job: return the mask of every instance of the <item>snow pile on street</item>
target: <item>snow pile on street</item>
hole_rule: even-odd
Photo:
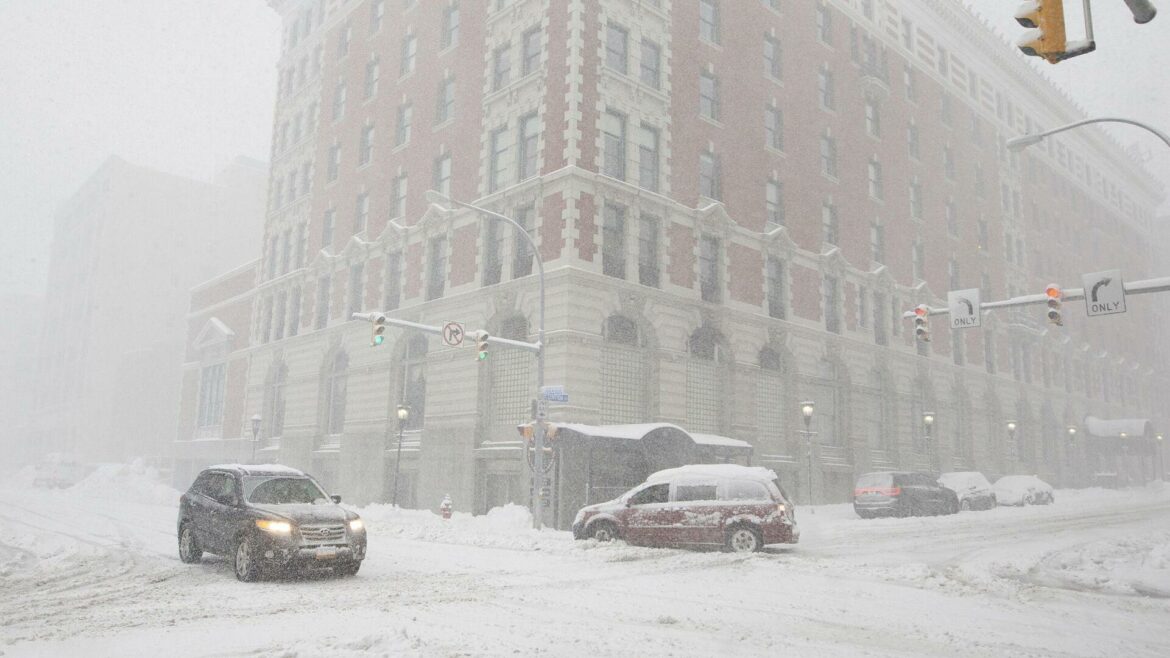
[[[546,541],[554,537],[564,542],[564,534],[553,531],[538,532],[532,528],[533,520],[527,508],[513,504],[491,509],[485,516],[456,512],[448,520],[429,510],[402,509],[391,505],[374,504],[358,510],[370,531],[391,534],[401,538],[440,543],[525,550],[537,550]]]
[[[165,505],[177,507],[181,493],[162,483],[157,470],[144,464],[139,460],[129,464],[102,464],[90,475],[69,489],[70,492],[92,498],[153,505]]]
[[[1117,594],[1170,598],[1170,533],[1163,532],[1147,536],[1131,536],[1123,539],[1098,541],[1054,553],[1041,562],[1034,570],[1033,580],[1052,587]]]

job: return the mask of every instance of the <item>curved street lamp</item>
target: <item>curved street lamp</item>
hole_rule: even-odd
[[[1144,123],[1130,119],[1114,117],[1099,117],[1078,121],[1046,131],[1040,133],[1025,135],[1009,139],[1005,142],[1005,146],[1011,151],[1018,151],[1037,143],[1049,136],[1088,124],[1104,122],[1122,123],[1136,126],[1151,132],[1168,146],[1170,146],[1170,136]]]
[[[397,506],[397,499],[399,488],[399,484],[400,466],[404,427],[410,416],[410,406],[401,403],[397,408],[397,417],[399,421],[398,438],[396,454],[394,478],[393,482],[392,505]]]

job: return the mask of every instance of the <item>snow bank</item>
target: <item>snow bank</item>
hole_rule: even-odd
[[[1044,585],[1076,590],[1170,598],[1170,531],[1144,536],[1130,536],[1118,539],[1097,541],[1051,554],[1032,570],[1033,580]]]
[[[362,515],[370,532],[384,532],[404,538],[455,544],[529,550],[537,549],[546,536],[564,535],[553,531],[537,531],[532,528],[532,517],[527,508],[513,504],[491,509],[486,515],[477,515],[455,512],[449,521],[428,510],[411,510],[383,504],[373,504],[357,511]]]
[[[177,507],[181,493],[162,483],[156,469],[146,466],[140,460],[129,464],[101,464],[87,477],[66,491],[72,494],[78,494],[90,498],[121,501],[134,503]]]

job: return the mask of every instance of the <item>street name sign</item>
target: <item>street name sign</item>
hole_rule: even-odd
[[[948,292],[948,304],[951,329],[976,328],[981,326],[980,300],[980,289],[975,288]]]
[[[566,403],[569,401],[569,396],[562,385],[552,385],[542,387],[541,392],[542,401]]]
[[[462,345],[465,334],[464,326],[460,323],[451,321],[444,324],[442,328],[442,339],[445,345],[452,347],[458,347]]]
[[[1085,302],[1087,315],[1091,317],[1104,315],[1126,313],[1125,292],[1121,270],[1110,270],[1101,272],[1086,274],[1082,275]]]

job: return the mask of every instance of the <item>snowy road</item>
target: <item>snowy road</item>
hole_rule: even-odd
[[[184,565],[176,558],[174,528],[176,494],[133,473],[59,492],[0,490],[0,656],[181,656],[514,655],[870,655],[989,655],[1170,656],[1170,491],[1058,491],[1056,505],[915,519],[858,520],[846,505],[799,509],[802,545],[745,556],[574,542],[567,533],[531,531],[519,510],[501,510],[489,517],[458,516],[447,523],[428,513],[400,512],[377,506],[363,510],[370,533],[371,553],[358,577],[238,583],[224,560],[206,556],[202,565]]]

